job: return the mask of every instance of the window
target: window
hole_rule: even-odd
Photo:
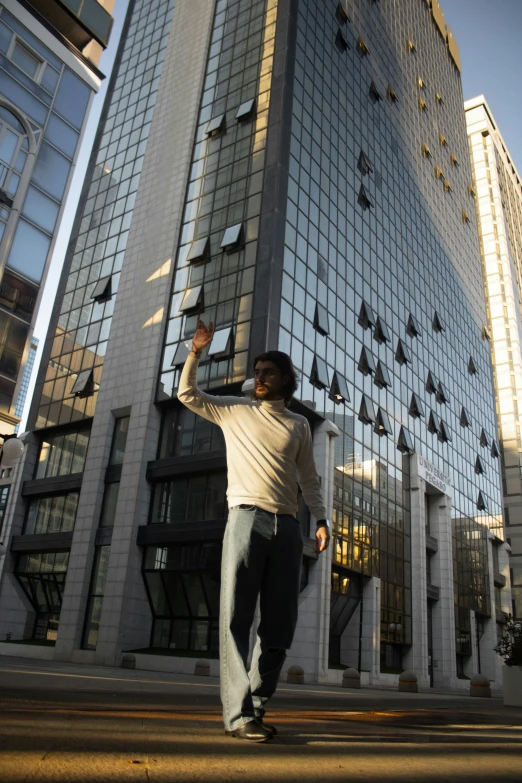
[[[411,337],[416,337],[420,336],[421,332],[420,327],[417,321],[414,316],[410,313],[408,320],[406,330],[407,334]]]
[[[334,372],[329,396],[335,403],[350,402],[350,399],[346,379],[338,373]]]
[[[443,98],[440,92],[437,91],[436,94],[436,99],[439,104],[443,104],[444,102]]]
[[[0,537],[1,537],[7,506],[8,496],[9,498],[10,485],[7,485],[0,487]]]
[[[373,171],[373,168],[369,159],[361,149],[357,165],[357,167],[364,177],[368,173]]]
[[[437,179],[439,179],[444,180],[444,176],[442,170],[438,164],[435,167],[435,175]]]
[[[414,451],[413,439],[409,431],[403,426],[401,426],[398,439],[397,446],[398,450],[403,453],[413,453]]]
[[[328,369],[325,361],[320,356],[314,355],[311,374],[309,379],[313,386],[319,389],[323,389],[327,388],[329,384]]]
[[[64,194],[71,166],[71,162],[52,147],[48,143],[44,141],[41,145],[34,167],[31,181],[43,191],[58,201],[61,200]]]
[[[20,556],[15,567],[15,574],[36,613],[35,623],[32,638],[52,641],[56,640],[62,603],[63,592],[65,584],[69,558],[69,552],[51,552],[47,553],[33,553]]]
[[[470,416],[466,410],[463,405],[461,410],[460,419],[459,419],[461,427],[469,427],[471,422]]]
[[[419,106],[421,110],[422,111],[427,110],[427,105],[425,100],[423,97],[419,97]]]
[[[491,335],[489,329],[487,325],[483,325],[482,330],[482,339],[490,341],[491,339]]]
[[[321,334],[325,336],[329,334],[329,330],[328,313],[325,307],[318,302],[316,302],[316,305],[313,324],[315,329]]]
[[[83,649],[95,650],[97,645],[106,578],[107,576],[110,552],[110,546],[99,546],[95,548],[95,553],[85,618],[85,623],[82,644]]]
[[[387,94],[390,101],[394,103],[398,101],[398,98],[396,93],[392,85],[389,82],[387,89]]]
[[[409,349],[400,338],[398,341],[395,357],[399,364],[403,365],[404,364],[411,363],[411,355]]]
[[[414,42],[410,39],[408,41],[408,48],[411,53],[413,53],[417,51],[416,46]]]
[[[474,361],[472,357],[470,355],[468,365],[468,372],[473,375],[477,374],[477,368]]]
[[[191,345],[190,341],[183,341],[178,344],[171,366],[174,367],[178,367],[184,364],[189,355],[191,349]]]
[[[28,189],[23,208],[22,213],[25,217],[48,233],[52,233],[54,230],[59,210],[59,204],[31,185]]]
[[[392,435],[393,431],[391,425],[387,412],[380,407],[379,407],[376,415],[375,428],[374,426],[375,431],[379,436],[388,435]]]
[[[227,515],[226,490],[227,484],[226,470],[180,477],[157,483],[154,488],[154,496],[152,508],[151,524],[185,524],[204,521],[225,519]]]
[[[419,75],[417,78],[417,84],[420,89],[424,89],[426,86],[426,84],[423,79],[422,76]]]
[[[212,137],[217,135],[222,132],[226,129],[225,124],[225,114],[221,114],[211,119],[207,125],[205,132],[206,136]]]
[[[374,381],[376,386],[380,388],[385,388],[391,386],[391,382],[389,374],[387,369],[385,365],[380,361],[378,361],[375,373]]]
[[[367,193],[363,185],[361,184],[358,196],[358,202],[361,207],[365,210],[373,207],[374,205]]]
[[[462,219],[464,223],[469,223],[470,221],[470,217],[464,208],[462,211]]]
[[[480,456],[477,455],[474,469],[476,474],[485,474],[484,465],[480,457]]]
[[[470,196],[474,198],[475,198],[476,194],[474,187],[472,184],[468,184],[467,186],[467,190]]]
[[[112,481],[105,484],[99,527],[110,527],[114,526],[120,485],[120,481]]]
[[[492,440],[491,451],[491,455],[494,459],[499,457],[499,451],[495,440]]]
[[[412,392],[412,396],[410,401],[409,412],[414,418],[419,418],[424,416],[424,408],[419,396]]]
[[[338,28],[335,41],[336,46],[340,52],[346,52],[350,47],[347,39],[340,28]]]
[[[450,183],[447,179],[444,179],[443,186],[445,192],[451,192],[454,190],[453,189]]]
[[[458,159],[454,153],[452,153],[450,157],[453,166],[458,167],[459,165]]]
[[[193,242],[190,248],[187,258],[187,262],[192,263],[192,264],[206,262],[210,260],[210,237],[204,237]]]
[[[369,94],[370,98],[374,104],[378,102],[382,99],[382,95],[378,88],[372,79],[369,90]]]
[[[7,262],[7,266],[30,280],[39,283],[42,277],[46,262],[51,239],[48,235],[21,218],[18,223]]]
[[[245,102],[240,105],[236,113],[236,120],[243,122],[249,120],[254,116],[256,105],[256,100],[257,99],[253,98]]]
[[[91,295],[91,299],[97,302],[104,302],[109,300],[112,296],[112,276],[108,276],[99,280],[96,284]]]
[[[426,143],[425,142],[422,146],[422,151],[423,155],[427,158],[431,158],[432,156],[431,150],[430,149]]]
[[[238,248],[242,241],[242,224],[240,223],[226,229],[221,243],[220,248],[230,252]]]
[[[148,547],[145,556],[143,573],[153,617],[151,648],[171,648],[180,651],[187,650],[212,652],[217,658],[219,643],[219,633],[218,629],[220,578],[221,544],[215,541],[195,544],[181,544],[165,547]]]
[[[161,441],[159,459],[204,453],[211,451],[222,451],[226,448],[224,438],[221,428],[198,416],[184,407],[179,407],[165,412],[162,427]]]
[[[41,534],[64,532],[72,532],[74,528],[79,497],[79,492],[68,493],[35,499],[30,501],[24,526],[24,535]]]
[[[448,403],[449,399],[449,393],[447,389],[442,382],[439,382],[437,389],[435,393],[437,401],[441,403]]]
[[[437,332],[441,332],[445,331],[445,326],[440,316],[436,310],[433,317],[432,324],[433,329]]]
[[[232,352],[233,340],[232,327],[226,327],[228,328],[221,329],[215,332],[212,342],[208,349],[208,356],[220,358],[227,356]]]
[[[11,51],[10,56],[11,61],[16,64],[19,68],[37,82],[43,66],[43,60],[36,55],[26,46],[22,43],[19,39],[15,38]]]
[[[438,434],[440,430],[440,420],[438,416],[431,410],[428,423],[428,430],[433,434]]]
[[[336,11],[336,16],[338,20],[341,24],[345,24],[349,19],[348,8],[348,4],[347,0],[339,0]]]
[[[187,290],[184,296],[184,298],[180,307],[180,312],[186,313],[201,312],[204,308],[203,286],[201,285]]]
[[[83,472],[89,441],[89,432],[71,432],[64,434],[54,434],[49,437],[45,437],[40,447],[35,477],[37,479],[73,474]]]
[[[91,95],[91,90],[85,83],[67,68],[65,68],[62,74],[52,109],[60,115],[79,131],[82,127],[84,118]]]
[[[387,327],[384,321],[381,317],[377,317],[375,324],[374,335],[374,339],[380,344],[388,342],[391,340],[389,332]]]
[[[483,511],[488,511],[488,507],[486,499],[482,492],[483,491],[479,491],[477,501],[477,509]]]
[[[361,36],[359,36],[357,44],[360,54],[363,56],[369,55],[369,49],[367,45]]]
[[[78,373],[75,381],[71,390],[71,394],[80,398],[90,396],[94,393],[94,385],[93,370],[84,370]]]
[[[372,354],[363,346],[358,364],[358,368],[361,373],[366,376],[375,372],[376,368],[374,360]]]
[[[440,132],[439,135],[439,140],[440,146],[447,146],[447,142],[446,138],[442,132]]]
[[[129,415],[121,417],[117,417],[115,421],[109,461],[109,465],[119,465],[123,463],[127,439],[130,419]]]
[[[443,443],[447,442],[451,442],[451,435],[449,427],[444,421],[440,420],[438,435],[438,440]]]
[[[369,328],[374,327],[376,322],[375,316],[371,307],[367,303],[363,301],[360,310],[358,318],[358,322],[365,330]]]
[[[489,439],[484,429],[481,430],[480,439],[480,445],[483,447],[488,447],[489,445]]]
[[[364,424],[375,424],[376,419],[374,410],[373,403],[366,395],[362,395],[361,404],[359,410],[358,419]]]

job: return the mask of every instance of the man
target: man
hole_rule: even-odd
[[[265,742],[276,733],[275,728],[263,724],[264,706],[275,691],[287,650],[291,645],[297,620],[303,542],[300,524],[296,521],[298,481],[309,508],[318,521],[316,535],[318,553],[325,550],[330,539],[319,479],[313,457],[311,432],[307,419],[285,408],[297,388],[297,377],[290,358],[282,352],[269,351],[254,360],[255,399],[208,395],[197,388],[197,367],[202,351],[211,343],[214,331],[212,322],[208,327],[199,319],[191,350],[180,379],[178,399],[191,410],[223,428],[227,451],[229,515],[223,542],[220,607],[220,673],[225,733],[248,741]],[[249,636],[259,596],[261,617],[250,672],[246,668],[249,649]]]

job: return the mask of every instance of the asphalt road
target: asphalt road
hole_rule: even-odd
[[[281,684],[270,715],[280,732],[269,744],[253,745],[224,736],[221,720],[218,682],[212,678],[202,678],[1,658],[0,663],[0,782],[11,783],[51,781],[97,783],[109,781],[139,781],[161,783],[237,781],[367,781],[449,783],[522,781],[522,710],[503,707],[501,699],[481,699],[437,693],[406,694],[370,689],[354,691],[328,686]]]

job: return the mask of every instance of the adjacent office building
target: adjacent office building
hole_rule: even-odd
[[[33,335],[31,339],[29,351],[16,404],[15,411],[15,416],[20,419],[21,419],[25,405],[30,384],[39,343],[39,339]],[[19,424],[17,424],[15,428],[15,432],[19,432]]]
[[[343,666],[356,666],[367,682],[382,682],[412,668],[422,684],[457,688],[479,670],[497,682],[499,670],[492,649],[509,604],[495,405],[479,245],[457,47],[436,0],[404,0],[399,4],[305,0],[133,0],[130,7],[45,346],[28,425],[33,432],[18,480],[16,502],[3,527],[8,547],[0,591],[0,638],[41,639],[54,659],[114,664],[129,650],[145,665],[192,671],[193,657],[217,658],[221,542],[226,520],[226,453],[221,431],[178,404],[176,391],[198,315],[216,324],[215,339],[200,364],[199,384],[212,393],[249,394],[253,356],[270,347],[289,352],[303,380],[291,407],[308,419],[313,431],[315,455],[333,528],[331,549],[318,558],[313,539],[315,523],[301,499],[298,515],[305,539],[299,624],[288,662],[301,664],[309,681],[338,681]]]
[[[19,420],[16,408],[31,347],[31,336],[48,267],[92,99],[103,77],[97,66],[102,52],[108,42],[112,22],[111,11],[115,0],[85,0],[81,3],[50,0],[3,0],[0,4],[0,420],[2,433],[11,434]]]
[[[491,342],[500,436],[506,539],[511,548],[510,560],[512,599],[512,615],[520,620],[522,615],[522,439],[519,406],[522,402],[522,331],[521,312],[522,278],[522,182],[485,98],[480,96],[465,103],[466,117],[473,169],[477,219],[479,224],[488,313],[488,338]]]

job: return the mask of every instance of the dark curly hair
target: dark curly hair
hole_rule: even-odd
[[[275,350],[271,350],[256,356],[253,362],[253,369],[255,370],[257,363],[269,361],[273,363],[280,371],[283,376],[289,376],[289,381],[282,389],[284,397],[285,403],[289,404],[299,385],[299,375],[294,367],[290,356],[283,352]]]

